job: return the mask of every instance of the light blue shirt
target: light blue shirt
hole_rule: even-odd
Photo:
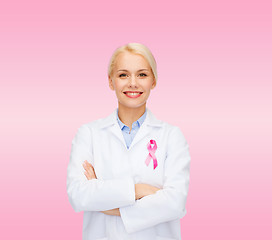
[[[130,128],[122,122],[119,118],[118,113],[118,108],[117,111],[117,118],[118,122],[123,134],[127,147],[128,149],[131,144],[137,132],[144,121],[146,117],[147,111],[145,111],[145,112],[139,119],[134,122],[133,122],[131,131],[130,133]]]

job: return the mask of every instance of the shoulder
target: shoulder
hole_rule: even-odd
[[[172,134],[173,133],[181,134],[184,135],[179,126],[175,125],[172,124],[167,121],[161,120],[156,117],[155,116],[149,109],[149,113],[148,111],[150,118],[149,123],[156,123],[157,126],[161,127],[166,131]]]
[[[111,114],[105,117],[97,119],[92,121],[86,122],[82,124],[78,127],[78,131],[83,131],[91,133],[92,132],[96,131],[96,132],[103,128],[111,125],[117,123],[117,117],[116,119],[117,109],[115,109]]]
[[[160,120],[156,120],[161,123],[160,124],[162,128],[164,133],[165,133],[165,136],[167,136],[169,146],[170,145],[174,145],[178,144],[184,146],[188,146],[188,142],[187,141],[184,133],[181,129],[180,126],[175,125],[170,123],[166,121]]]
[[[105,118],[100,118],[98,119],[84,123],[79,127],[84,127],[89,129],[98,128],[99,128],[104,121]]]
[[[171,137],[177,138],[185,140],[185,136],[183,132],[179,126],[175,125],[169,123],[164,121],[164,125],[169,134],[170,138]]]
[[[93,130],[100,129],[100,127],[101,127],[103,123],[105,118],[101,118],[91,121],[83,123],[78,127],[78,130],[92,132]]]
[[[76,131],[73,139],[73,143],[89,144],[92,140],[92,137],[95,132],[95,128],[96,130],[98,125],[99,126],[102,119],[99,119],[83,123],[80,125],[79,126]]]
[[[189,145],[184,133],[179,126],[175,125],[169,123],[164,121],[163,123],[164,125],[166,135],[167,143],[166,142],[167,147],[167,151],[168,153],[173,152],[178,153],[176,152],[183,151],[184,151],[189,148]]]

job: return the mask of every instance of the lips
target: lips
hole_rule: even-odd
[[[123,93],[127,94],[125,93],[135,93],[142,94],[144,92],[136,91],[126,91]]]
[[[132,98],[136,98],[140,96],[142,96],[140,95],[144,92],[136,91],[125,91],[124,93],[127,97]]]

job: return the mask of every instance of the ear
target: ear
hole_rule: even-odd
[[[110,89],[113,90],[114,90],[113,81],[111,77],[109,76],[108,75],[109,85]]]
[[[153,78],[153,82],[151,88],[151,89],[155,88],[156,84],[156,80],[157,79]]]

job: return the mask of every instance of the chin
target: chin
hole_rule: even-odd
[[[135,109],[138,108],[143,107],[141,106],[145,105],[145,101],[144,103],[136,104],[128,104],[118,103],[121,105],[127,108]]]

